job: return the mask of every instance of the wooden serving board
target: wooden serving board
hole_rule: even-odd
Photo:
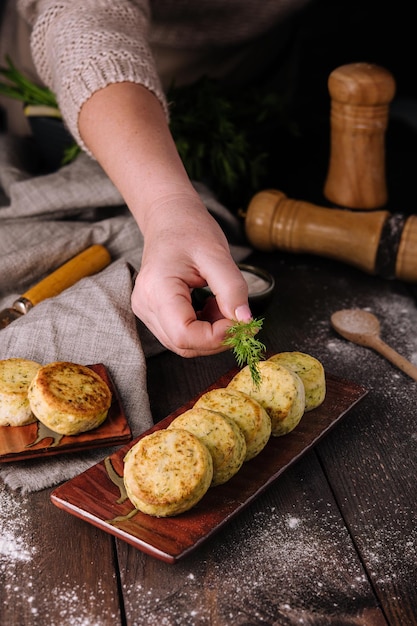
[[[130,447],[147,434],[167,427],[174,418],[194,405],[195,398],[134,440],[88,470],[55,489],[51,494],[51,501],[60,508],[127,542],[145,553],[169,563],[174,563],[194,550],[233,518],[266,489],[289,467],[316,444],[321,438],[341,420],[352,407],[368,393],[361,385],[330,375],[326,375],[326,398],[320,407],[305,414],[297,427],[290,433],[282,437],[271,437],[263,451],[253,459],[245,463],[236,475],[226,483],[209,489],[203,498],[193,509],[176,517],[162,518],[153,517],[136,511],[126,496],[123,485],[123,459]],[[233,370],[208,388],[225,387],[237,371]]]

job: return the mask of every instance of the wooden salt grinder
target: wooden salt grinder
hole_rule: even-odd
[[[330,129],[330,155],[328,172],[324,187],[324,195],[330,202],[342,207],[354,209],[376,209],[385,205],[388,198],[385,171],[385,133],[388,122],[389,105],[395,94],[395,80],[389,71],[376,65],[365,63],[354,63],[337,67],[329,76],[328,87],[331,98]]]
[[[396,278],[409,282],[417,282],[417,214],[407,217],[392,214],[384,210],[374,211],[351,211],[339,208],[325,208],[303,201],[290,199],[283,193],[277,190],[264,190],[256,194],[249,203],[245,218],[245,229],[248,240],[255,248],[265,251],[279,250],[298,253],[313,254],[344,262],[368,273],[381,275],[387,278]]]

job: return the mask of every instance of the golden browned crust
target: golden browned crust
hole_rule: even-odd
[[[222,413],[234,421],[243,433],[246,443],[246,452],[245,461],[250,460],[260,453],[267,443],[271,434],[271,420],[265,409],[261,405],[258,401],[241,391],[227,388],[216,388],[204,393],[196,402],[194,408],[204,408]]]
[[[274,436],[280,436],[288,433],[296,427],[304,413],[305,403],[305,395],[304,386],[299,376],[287,368],[271,361],[261,361],[258,365],[261,376],[261,380],[258,386],[254,384],[248,365],[236,374],[229,384],[228,388],[242,391],[255,399],[265,408],[271,419],[272,429],[270,433]]]
[[[235,422],[221,413],[202,408],[191,408],[173,420],[168,428],[173,429],[178,428],[187,430],[197,436],[210,451],[213,461],[213,473],[212,486],[222,484],[234,476],[243,464],[246,453],[246,443],[242,432]]]
[[[142,512],[153,516],[164,517],[177,515],[188,510],[200,501],[207,491],[211,483],[213,475],[213,464],[211,454],[205,445],[194,435],[188,431],[179,429],[163,429],[150,434],[142,438],[129,450],[124,459],[124,482],[127,494],[133,505]]]
[[[52,430],[61,434],[71,435],[90,430],[101,424],[106,417],[111,404],[111,391],[103,379],[95,372],[86,366],[64,361],[48,363],[39,369],[31,383],[28,392],[29,402],[33,412],[39,420]]]
[[[277,363],[294,371],[301,379],[304,385],[305,391],[305,411],[307,412],[316,408],[324,401],[326,393],[326,385],[324,368],[320,361],[311,355],[297,351],[283,352],[273,355],[269,360]]]

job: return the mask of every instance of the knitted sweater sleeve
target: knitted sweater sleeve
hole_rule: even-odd
[[[55,0],[19,0],[19,11],[32,27],[31,48],[34,62],[39,76],[56,95],[59,107],[68,128],[79,144],[85,149],[78,128],[78,116],[82,106],[94,92],[110,84],[120,82],[133,82],[145,86],[158,97],[168,117],[167,105],[147,41],[150,13],[148,0]]]

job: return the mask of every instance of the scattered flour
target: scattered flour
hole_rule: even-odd
[[[327,615],[347,615],[347,607],[351,607],[353,616],[358,606],[369,600],[366,576],[354,556],[354,548],[346,550],[349,540],[345,529],[340,525],[338,517],[332,517],[329,502],[327,514],[323,518],[305,493],[306,513],[304,518],[289,513],[284,516],[273,506],[253,511],[253,515],[241,517],[235,527],[236,539],[233,545],[226,545],[223,541],[210,543],[210,570],[206,570],[207,562],[204,558],[204,550],[190,562],[186,560],[176,565],[169,593],[158,589],[145,589],[141,582],[124,591],[134,599],[135,610],[148,626],[172,626],[178,624],[190,626],[208,626],[213,623],[242,625],[251,623],[286,624],[310,624],[313,614],[317,617],[324,609]],[[210,609],[200,603],[203,596],[207,600],[214,580],[222,582],[216,585],[216,604]]]
[[[21,562],[29,562],[36,552],[34,548],[30,546],[30,538],[28,541],[25,536],[25,528],[27,523],[27,519],[24,513],[26,502],[17,501],[15,496],[5,490],[1,495],[0,506],[0,576],[10,572],[10,564]]]
[[[416,384],[382,356],[372,349],[357,345],[343,338],[332,329],[329,319],[316,319],[316,313],[313,309],[305,325],[316,328],[314,333],[308,333],[305,345],[300,345],[298,349],[310,353],[322,361],[327,371],[362,384],[369,389],[377,391],[385,397],[393,397],[397,394],[401,394],[402,412],[408,414],[411,420],[414,415],[414,394],[406,394],[404,386]],[[379,319],[381,339],[405,358],[417,365],[417,304],[410,296],[399,294],[383,296],[371,293],[365,302],[356,299],[354,294],[349,294],[344,301],[338,301],[336,310],[361,308],[372,313]]]
[[[106,626],[120,623],[120,615],[106,615],[98,621],[91,618],[91,606],[100,606],[101,600],[107,592],[99,586],[95,593],[86,595],[86,591],[68,579],[52,588],[45,603],[42,577],[39,579],[39,563],[37,558],[37,551],[33,546],[33,539],[28,510],[30,498],[3,489],[0,494],[0,586],[12,597],[18,599],[19,604],[30,617],[24,623],[31,626]],[[0,626],[6,625],[2,620],[2,609],[0,606]],[[50,615],[48,610],[49,606],[54,607]],[[55,620],[59,606],[59,619]],[[6,626],[19,626],[15,623]],[[98,614],[95,609],[93,614]]]

